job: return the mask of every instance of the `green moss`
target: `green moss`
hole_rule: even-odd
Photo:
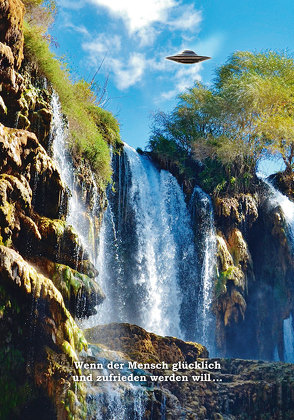
[[[50,234],[53,230],[57,238],[61,238],[64,234],[65,229],[66,225],[65,221],[58,219],[51,219],[44,217],[40,217],[39,222],[39,226],[41,230],[45,233]]]
[[[64,325],[65,330],[68,341],[64,341],[62,345],[65,353],[72,359],[76,360],[76,352],[80,352],[84,349],[87,349],[88,344],[81,329],[77,325],[73,319],[68,311],[67,312],[68,318]]]
[[[233,282],[235,286],[243,288],[244,286],[244,275],[242,271],[237,267],[232,265],[233,266],[229,266],[227,270],[222,271],[219,273],[217,273],[217,276],[215,284],[215,293],[216,299],[227,292],[227,284],[228,280]]]
[[[228,270],[221,271],[221,272],[217,274],[217,279],[215,285],[215,292],[216,298],[220,297],[221,295],[226,293],[227,291],[227,281],[229,280],[232,273],[234,267],[232,266],[227,269]]]
[[[74,390],[70,389],[67,391],[65,399],[61,402],[64,404],[65,409],[68,414],[68,419],[73,420],[78,418],[82,420],[86,419],[87,413],[87,407],[85,398],[86,394],[85,389],[85,385],[80,383],[74,383],[75,388]]]
[[[92,288],[91,285],[91,280],[87,275],[79,273],[78,271],[71,268],[65,265],[55,263],[55,270],[53,275],[52,280],[54,284],[61,292],[64,298],[70,299],[71,295],[77,296],[81,288],[85,288],[89,294]]]

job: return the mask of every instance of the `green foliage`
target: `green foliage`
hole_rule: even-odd
[[[199,83],[180,96],[178,105],[170,115],[158,113],[155,117],[148,148],[163,159],[180,165],[188,159],[202,163],[202,171],[194,176],[199,184],[208,191],[215,194],[231,192],[247,192],[254,186],[256,166],[262,157],[279,153],[290,171],[294,165],[294,67],[293,58],[273,52],[260,53],[236,52],[217,72],[217,77],[214,84],[210,89]]]
[[[224,95],[243,98],[236,101],[241,105],[235,109],[242,116],[245,128],[250,125],[255,140],[253,152],[274,155],[278,154],[283,158],[287,171],[291,172],[293,168],[294,150],[294,63],[293,58],[285,53],[279,53],[272,51],[254,54],[250,52],[236,52],[225,65],[220,68],[217,73],[216,86]]]
[[[88,106],[88,110],[105,141],[111,145],[115,148],[123,147],[123,143],[120,137],[119,125],[115,117],[108,111],[104,109],[91,104]]]
[[[95,96],[91,89],[90,85],[84,81],[80,81],[76,83],[71,82],[68,70],[65,64],[60,62],[50,50],[47,39],[42,36],[42,30],[35,25],[31,25],[26,22],[24,26],[25,48],[26,57],[37,66],[39,72],[45,76],[58,94],[64,112],[68,119],[70,132],[69,145],[75,153],[79,154],[90,162],[92,168],[96,173],[104,186],[109,181],[111,176],[110,157],[107,142],[113,145],[117,145],[120,141],[118,124],[111,114],[95,105]]]

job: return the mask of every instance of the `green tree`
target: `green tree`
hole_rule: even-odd
[[[184,152],[189,157],[201,162],[204,166],[202,171],[207,178],[212,178],[210,184],[214,186],[214,191],[233,189],[245,191],[255,178],[256,167],[260,159],[269,154],[279,154],[284,160],[287,170],[291,170],[294,157],[294,122],[293,118],[294,106],[294,66],[293,59],[284,54],[269,52],[255,54],[248,52],[237,52],[231,56],[227,63],[217,70],[217,77],[210,89],[199,83],[179,96],[179,104],[170,115],[160,113],[156,116],[149,145],[152,151],[165,155],[167,150],[168,157],[172,159],[172,153]]]
[[[254,54],[250,52],[238,52],[233,55],[228,62],[218,70],[216,85],[217,89],[228,98],[232,95],[242,96],[240,103],[245,106],[238,110],[240,116],[244,116],[244,126],[250,125],[254,139],[252,153],[267,153],[281,156],[285,164],[287,173],[293,171],[294,147],[294,64],[293,58],[285,53],[279,53],[271,51]],[[244,112],[247,107],[249,114]]]

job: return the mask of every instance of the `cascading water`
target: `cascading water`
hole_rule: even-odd
[[[62,179],[71,191],[67,222],[72,225],[80,236],[83,247],[90,255],[99,273],[99,280],[107,297],[105,301],[98,309],[98,314],[83,322],[83,327],[94,326],[99,323],[118,322],[130,322],[161,335],[172,335],[187,340],[197,340],[212,349],[214,336],[213,320],[211,310],[216,251],[213,210],[210,199],[199,187],[195,188],[191,201],[193,204],[189,210],[185,202],[184,194],[175,178],[166,170],[158,170],[148,157],[140,155],[132,148],[125,144],[123,154],[113,156],[114,184],[108,188],[108,205],[104,215],[99,237],[98,254],[93,239],[96,233],[92,231],[96,209],[94,204],[92,212],[84,208],[75,184],[75,171],[66,146],[66,133],[57,96],[53,95],[52,103],[53,115],[52,136],[53,140],[53,156],[60,169]],[[108,388],[92,393],[91,408],[97,411],[93,418],[99,419],[99,412],[107,407],[109,419],[127,419],[130,412],[139,420],[144,414],[143,400],[144,392],[141,387],[128,384],[129,389],[121,389],[121,385],[110,384]],[[192,228],[193,213],[196,207],[200,209],[202,220],[199,226]],[[197,256],[199,249],[195,242],[195,233],[200,230],[203,239],[201,255]],[[94,201],[98,201],[98,190],[92,177]]]
[[[86,210],[81,203],[75,184],[74,168],[67,147],[67,131],[64,124],[58,96],[54,93],[52,96],[52,102],[53,118],[51,130],[51,137],[55,140],[52,142],[53,152],[53,157],[59,168],[62,180],[69,189],[71,194],[69,201],[69,208],[67,220],[68,224],[72,225],[77,232],[84,248],[88,252],[94,262],[96,257],[95,252],[95,247],[92,240],[88,240],[95,235],[91,231],[92,227],[94,224],[93,220],[89,221],[92,215],[87,218],[80,216],[86,214]],[[98,191],[94,180],[93,178],[94,194],[94,201],[97,202]]]
[[[95,233],[93,231],[95,212],[97,211],[98,195],[98,190],[93,176],[92,182],[93,186],[93,203],[92,212],[87,211],[81,203],[78,192],[75,186],[74,168],[68,152],[66,142],[67,134],[63,120],[58,97],[54,92],[52,99],[53,120],[51,128],[51,133],[53,153],[53,157],[59,168],[62,179],[69,189],[71,194],[68,213],[67,222],[72,225],[78,234],[82,243],[83,248],[88,252],[97,267],[95,239],[93,240]],[[98,390],[89,386],[88,405],[88,411],[89,418],[97,420],[101,419],[110,420],[125,420],[132,418],[135,420],[142,420],[145,412],[145,389],[138,383],[135,385],[131,383],[123,384],[109,383],[105,387],[101,386]],[[90,350],[84,357],[96,357],[97,361],[101,361],[98,354],[93,355]],[[103,241],[101,245],[103,251]],[[87,217],[81,217],[82,214]],[[103,374],[107,374],[106,370]]]
[[[126,144],[123,158],[118,158],[116,193],[109,192],[109,204],[104,217],[100,239],[100,251],[98,259],[98,268],[102,285],[108,297],[100,310],[99,321],[110,321],[131,322],[162,335],[171,335],[186,338],[185,330],[190,321],[186,316],[188,303],[193,313],[191,319],[195,325],[196,310],[195,301],[187,302],[195,293],[197,282],[197,262],[190,216],[184,200],[184,195],[174,177],[165,170],[159,171],[146,156],[141,156]],[[97,318],[93,317],[92,324],[97,323]]]
[[[284,338],[284,360],[287,362],[294,363],[294,327],[292,315],[290,315],[290,317],[284,320],[283,324]]]
[[[280,206],[282,210],[289,228],[288,230],[289,236],[289,240],[292,246],[293,252],[294,254],[294,203],[288,199],[288,197],[284,195],[280,192],[268,181],[264,177],[260,176],[267,185],[269,187],[271,203],[276,206]],[[294,326],[293,321],[291,313],[288,318],[283,321],[284,348],[284,361],[294,363]]]
[[[216,271],[216,255],[217,251],[216,242],[216,235],[214,223],[214,216],[212,203],[210,197],[197,185],[194,189],[190,202],[190,207],[194,223],[197,219],[197,232],[200,245],[198,255],[201,265],[201,272],[198,297],[197,338],[203,344],[210,350],[210,356],[214,350],[215,328],[214,319],[211,306],[212,305],[214,282]]]

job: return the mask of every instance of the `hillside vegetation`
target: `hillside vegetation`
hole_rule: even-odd
[[[55,56],[50,47],[51,38],[47,33],[47,27],[52,21],[56,9],[53,1],[26,0],[27,18],[24,24],[25,54],[26,59],[37,67],[39,73],[45,76],[59,96],[63,112],[69,121],[69,145],[73,152],[78,154],[87,159],[103,184],[106,185],[111,176],[109,144],[115,149],[121,145],[118,122],[111,113],[98,106],[96,95],[91,89],[91,84],[83,80],[72,82],[66,64]]]

